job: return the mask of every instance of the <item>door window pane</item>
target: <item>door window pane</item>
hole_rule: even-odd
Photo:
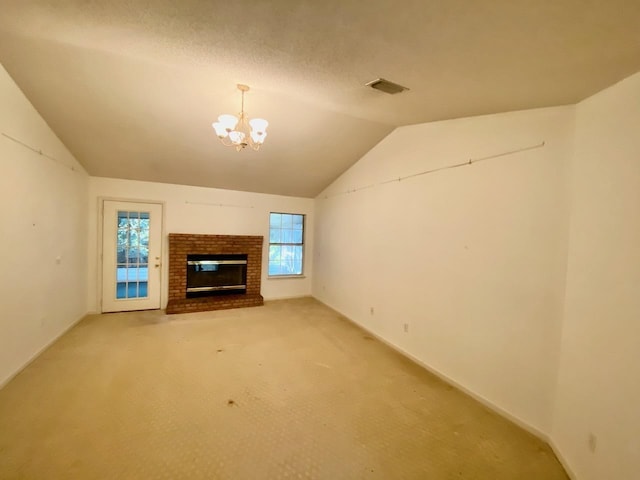
[[[116,289],[116,299],[139,298],[148,298],[148,262],[149,240],[149,227],[150,217],[149,212],[118,211],[117,224],[117,240]]]

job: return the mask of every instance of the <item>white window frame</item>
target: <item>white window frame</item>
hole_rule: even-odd
[[[304,277],[306,249],[305,250],[306,224],[306,214],[289,212],[270,211],[268,221],[269,233],[269,237],[267,257],[267,275],[269,279],[290,278],[300,278]],[[269,274],[269,255],[271,245],[280,246],[302,246],[301,273],[297,274]],[[271,242],[271,214],[290,215],[302,216],[302,243],[297,243]]]

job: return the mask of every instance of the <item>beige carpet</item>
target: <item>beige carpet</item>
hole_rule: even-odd
[[[313,299],[271,302],[263,307],[166,317],[159,311],[90,316],[71,330],[0,391],[0,479],[468,479],[548,480],[568,478],[547,445],[422,370]]]

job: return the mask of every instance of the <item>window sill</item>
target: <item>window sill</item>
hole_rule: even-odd
[[[290,279],[303,279],[307,277],[305,276],[301,274],[302,275],[281,275],[267,276],[268,281],[269,280]]]

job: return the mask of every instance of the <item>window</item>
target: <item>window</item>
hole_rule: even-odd
[[[268,276],[302,275],[303,259],[304,233],[304,215],[300,214],[276,213],[270,213],[269,256]]]
[[[117,250],[116,279],[116,299],[135,298],[148,298],[148,268],[150,221],[150,214],[146,212],[118,211],[117,218]]]

